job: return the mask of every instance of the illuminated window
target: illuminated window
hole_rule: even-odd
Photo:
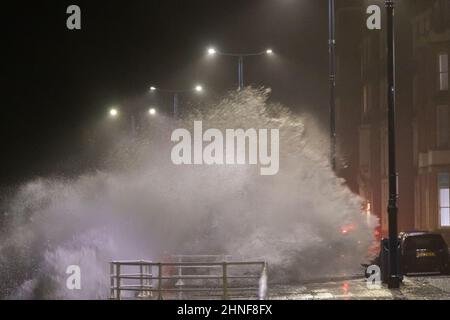
[[[449,74],[448,58],[448,54],[446,53],[443,53],[439,54],[439,87],[441,91],[444,91],[448,90],[449,81],[448,72]]]
[[[442,227],[450,227],[450,196],[449,177],[449,173],[440,173],[438,177],[439,187],[439,203],[440,225]]]

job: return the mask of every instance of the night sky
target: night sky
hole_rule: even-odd
[[[150,85],[166,88],[190,88],[195,83],[202,83],[208,93],[220,95],[237,86],[237,68],[235,59],[226,57],[205,58],[205,49],[212,44],[222,51],[237,52],[254,52],[272,48],[276,53],[276,57],[256,57],[245,61],[245,83],[257,86],[264,85],[273,89],[272,99],[284,103],[295,111],[313,112],[322,122],[327,120],[328,100],[327,1],[263,0],[243,0],[221,1],[217,0],[77,1],[46,1],[17,1],[8,5],[2,4],[3,56],[2,76],[4,80],[0,120],[0,143],[1,147],[0,186],[20,182],[34,177],[61,172],[75,172],[84,166],[83,157],[86,132],[104,117],[109,107],[134,97],[145,96]],[[71,4],[80,5],[82,12],[82,31],[71,31],[66,28],[66,8]]]

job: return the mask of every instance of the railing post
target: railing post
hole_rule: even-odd
[[[223,277],[223,300],[227,300],[229,299],[228,292],[227,275],[227,263],[225,262],[224,261],[222,265]]]
[[[145,268],[145,273],[147,278],[146,279],[145,284],[146,286],[151,288],[152,286],[152,279],[149,278],[152,277],[152,269],[151,265],[146,265]],[[152,291],[146,291],[146,295],[152,297]]]
[[[261,275],[259,283],[259,296],[260,300],[266,300],[267,296],[267,262],[264,262],[263,265],[261,272]]]
[[[117,293],[116,299],[119,300],[121,299],[121,282],[120,271],[121,267],[120,263],[117,263],[116,268],[116,295]]]
[[[139,294],[141,298],[145,296],[144,289],[144,281],[143,277],[144,269],[143,262],[141,259],[141,262],[139,266],[140,274],[140,287],[141,289],[140,294]]]
[[[161,293],[162,285],[162,264],[160,263],[158,263],[158,299],[161,300],[162,300],[162,291]]]
[[[178,265],[178,275],[179,279],[177,280],[177,284],[179,284],[179,289],[182,290],[183,283],[182,278],[182,265],[181,267],[182,260],[182,256],[179,256],[178,259],[178,263],[180,263],[180,265]],[[184,292],[180,291],[178,293],[178,298],[181,300],[183,297],[183,293]]]
[[[110,299],[115,299],[115,286],[114,275],[115,277],[114,268],[114,264],[112,261],[110,264]]]

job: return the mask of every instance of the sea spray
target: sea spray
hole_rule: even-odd
[[[108,166],[93,174],[86,174],[74,179],[39,179],[25,184],[5,203],[9,219],[0,241],[0,295],[4,298],[36,298],[99,299],[108,298],[108,262],[113,259],[143,259],[157,261],[164,253],[205,254],[229,253],[236,259],[257,257],[268,261],[271,282],[299,281],[313,277],[323,277],[360,271],[360,265],[367,257],[367,250],[374,240],[373,233],[378,221],[373,217],[369,220],[361,212],[361,202],[330,169],[326,156],[326,145],[313,143],[314,137],[308,137],[308,123],[279,104],[268,103],[268,90],[245,89],[239,92],[232,92],[217,104],[199,108],[177,121],[159,116],[146,131],[141,131],[139,136],[122,137],[108,159]],[[278,174],[271,176],[261,176],[257,167],[238,165],[218,165],[176,166],[170,161],[171,144],[170,135],[176,128],[188,128],[196,120],[202,120],[205,128],[233,129],[280,129],[280,166]],[[65,269],[69,265],[81,265],[82,290],[67,290]],[[351,223],[354,227],[350,233],[342,234],[341,227]]]

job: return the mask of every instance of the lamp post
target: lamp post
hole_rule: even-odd
[[[271,49],[266,49],[265,51],[253,53],[229,53],[221,52],[211,47],[212,48],[208,48],[207,52],[209,56],[219,55],[226,56],[236,57],[238,60],[238,90],[242,90],[244,87],[244,58],[249,57],[256,56],[269,55],[273,55],[273,50]]]
[[[202,93],[204,89],[203,90],[203,86],[199,85],[197,85],[191,89],[177,90],[165,89],[161,89],[154,86],[150,86],[150,92],[160,91],[159,92],[174,94],[173,95],[173,114],[174,118],[178,118],[179,112],[179,95],[185,93],[191,92]]]
[[[333,172],[336,168],[336,130],[335,107],[335,98],[336,76],[336,66],[335,47],[336,43],[335,34],[335,0],[329,0],[329,91],[330,89],[329,98],[330,131],[330,162]]]
[[[388,288],[399,288],[400,283],[397,246],[398,248],[397,231],[397,183],[396,160],[396,137],[395,133],[396,121],[395,111],[396,107],[395,93],[396,95],[395,72],[395,34],[394,25],[395,5],[394,0],[385,0],[385,4],[387,15],[387,76],[388,90],[387,94],[388,98],[388,117],[389,169],[389,199],[388,210],[389,240],[389,269]]]

